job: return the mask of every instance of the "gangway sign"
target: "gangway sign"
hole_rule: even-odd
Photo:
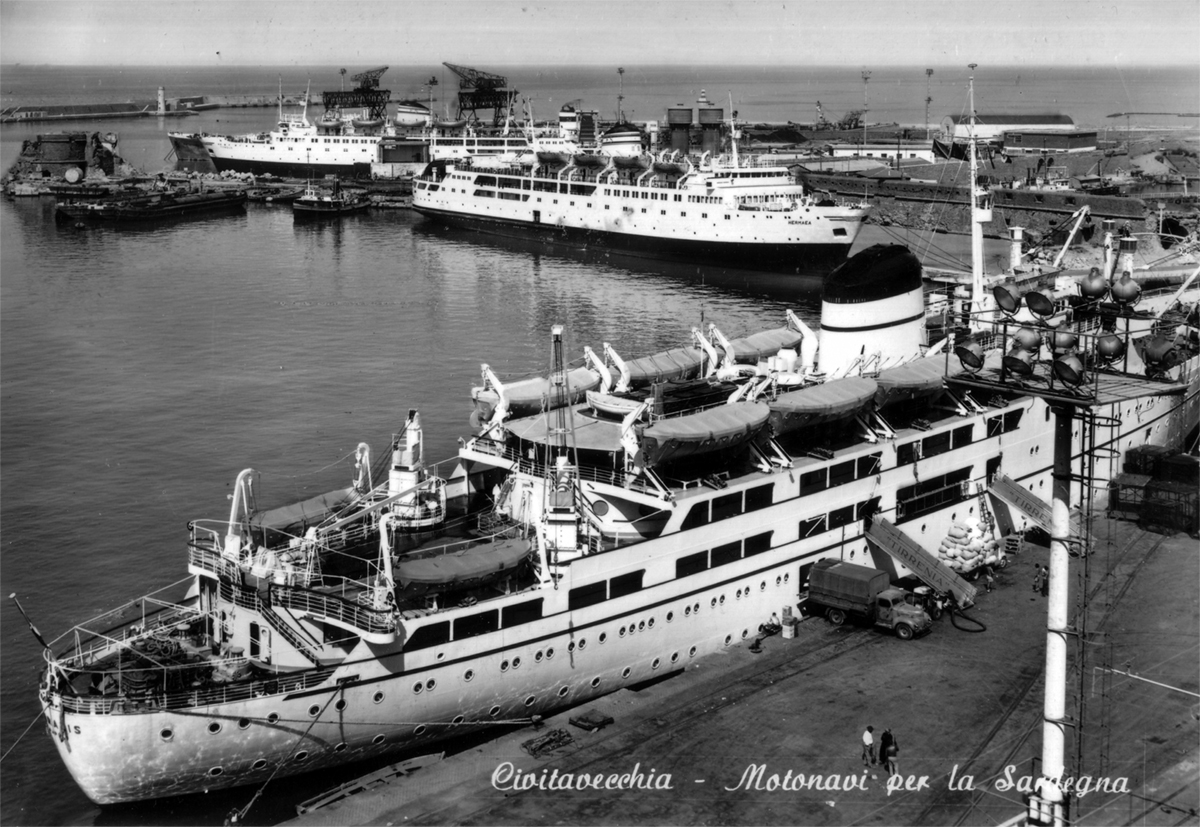
[[[988,490],[994,496],[1021,512],[1039,528],[1053,536],[1051,508],[1049,504],[1008,477],[997,474]],[[1078,513],[1072,513],[1071,518],[1071,529],[1074,536],[1079,536],[1080,529]]]
[[[912,571],[922,582],[937,591],[951,594],[962,609],[973,604],[977,592],[976,588],[959,576],[935,556],[923,548],[886,519],[876,518],[866,530],[866,538]]]

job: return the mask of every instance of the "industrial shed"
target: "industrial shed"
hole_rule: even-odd
[[[1061,114],[993,114],[976,114],[975,134],[979,140],[1000,141],[1005,132],[1014,131],[1061,132],[1077,131],[1074,122],[1069,116]],[[952,115],[943,119],[941,126],[943,135],[947,138],[957,141],[966,140],[969,136],[970,125],[968,115]]]

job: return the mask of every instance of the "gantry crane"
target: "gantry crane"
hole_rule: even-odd
[[[457,118],[467,117],[476,121],[480,120],[478,110],[492,110],[492,124],[498,126],[509,116],[512,102],[518,94],[516,90],[507,90],[507,77],[445,62],[444,65],[459,77],[458,108]]]

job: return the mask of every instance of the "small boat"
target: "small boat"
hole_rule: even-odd
[[[770,410],[769,425],[772,435],[777,437],[791,431],[852,416],[864,408],[874,400],[878,385],[873,379],[862,377],[847,377],[838,382],[823,383],[780,394],[768,403]]]
[[[573,405],[585,400],[587,392],[598,387],[601,381],[599,374],[587,368],[580,367],[570,371],[567,376],[567,386],[570,392],[561,400],[554,399],[551,381],[544,377],[537,377],[504,384],[484,365],[485,386],[472,388],[472,397],[476,409],[472,416],[473,424],[477,421],[481,424],[491,419],[495,410],[503,401],[506,407],[506,417],[517,418],[533,415],[563,405]]]
[[[651,467],[686,457],[725,449],[744,444],[758,434],[769,418],[770,410],[766,405],[755,402],[738,402],[711,408],[683,416],[664,418],[645,428],[639,436],[644,462]]]
[[[266,188],[255,188],[247,191],[248,200],[252,202],[281,204],[290,203],[300,197],[305,190],[299,187],[289,188],[280,188],[268,187]]]
[[[364,211],[370,206],[370,202],[362,193],[345,191],[335,180],[333,189],[327,192],[311,183],[306,187],[303,193],[292,202],[294,219],[337,217]]]

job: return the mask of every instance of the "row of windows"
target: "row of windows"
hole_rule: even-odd
[[[641,192],[640,197],[644,199],[657,200],[668,200],[668,196],[671,196],[670,200],[677,202],[681,202],[683,198],[681,194],[675,194],[664,192]],[[611,189],[606,187],[604,190],[604,195],[614,195],[618,197],[633,198],[639,197],[639,192],[622,189]]]
[[[914,485],[899,489],[897,493],[896,522],[899,523],[919,517],[937,510],[947,505],[964,501],[969,495],[964,483],[970,479],[972,467],[967,467],[925,480]]]
[[[719,496],[707,501],[693,505],[683,522],[681,530],[686,530],[733,517],[745,513],[768,507],[773,503],[773,483],[745,490]]]
[[[338,144],[344,143],[351,144],[373,144],[378,143],[376,139],[336,138],[312,138],[285,137],[278,139],[282,142],[299,143],[306,142],[316,144],[323,143],[327,144],[331,143]]]
[[[881,469],[881,453],[876,453],[800,474],[800,496],[803,496],[846,484],[862,478],[877,475]]]
[[[951,451],[970,444],[973,440],[973,425],[966,425],[961,427],[939,433],[901,445],[897,447],[897,465],[900,466],[913,463],[920,459],[934,456]]]
[[[721,545],[709,550],[699,552],[679,558],[676,562],[676,578],[684,577],[734,562],[770,550],[773,531],[763,533]]]
[[[405,644],[406,650],[415,650],[447,643],[451,640],[460,640],[495,631],[501,628],[510,628],[542,619],[543,597],[526,602],[462,617],[453,621],[453,636],[451,636],[451,620],[441,621],[418,627]]]
[[[836,509],[826,514],[816,516],[799,522],[799,538],[801,539],[851,524],[858,520],[864,520],[878,512],[880,497],[875,497],[868,500]]]
[[[1001,415],[990,417],[986,420],[987,437],[991,437],[1016,430],[1019,426],[1025,409],[1016,409],[1007,412]]]
[[[580,609],[603,602],[610,599],[615,599],[642,590],[643,584],[644,570],[640,570],[615,577],[608,581],[603,581],[571,589],[568,596],[568,609],[573,610]]]

